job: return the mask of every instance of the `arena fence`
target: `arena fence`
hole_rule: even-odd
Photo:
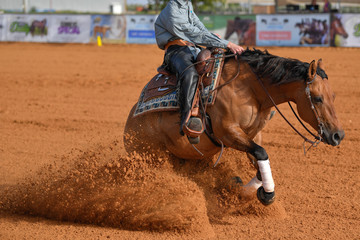
[[[209,30],[222,36],[222,37],[246,46],[327,46],[360,47],[360,14],[279,14],[275,15],[201,15],[200,19]],[[63,43],[87,43],[96,42],[99,35],[104,43],[122,43],[155,44],[154,23],[158,15],[67,15],[45,14],[0,14],[0,41],[42,42]]]

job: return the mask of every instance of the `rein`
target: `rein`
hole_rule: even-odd
[[[207,103],[209,97],[213,92],[218,90],[231,82],[239,76],[240,72],[240,63],[238,60],[238,69],[236,75],[230,80],[221,85],[217,86],[214,90],[209,91],[207,99],[206,98],[205,103],[203,102],[201,96],[199,100],[203,113],[203,117],[202,121],[204,124],[204,130],[206,134],[213,143],[216,146],[221,147],[221,150],[219,155],[213,167],[216,167],[222,156],[224,148],[225,147],[222,141],[217,137],[213,134],[210,133],[206,127],[206,107],[207,109],[206,101]],[[224,56],[220,57],[216,57],[205,59],[207,60],[198,61],[190,65],[186,68],[183,71],[180,75],[182,75],[185,71],[194,66],[203,62],[211,63],[209,62],[214,61],[217,59],[223,59],[233,57],[237,58],[237,54],[231,54]],[[192,144],[193,148],[202,156],[203,154]],[[201,83],[202,84],[202,81],[200,81]],[[204,89],[203,84],[202,86]]]
[[[306,131],[310,133],[315,139],[315,141],[310,140],[297,130],[283,114],[278,107],[263,83],[257,74],[250,68],[252,72],[253,72],[264,91],[272,103],[275,108],[287,123],[298,135],[304,139],[303,147],[305,156],[307,151],[309,151],[312,147],[316,147],[322,141],[322,137],[324,125],[322,122],[320,117],[312,101],[310,90],[310,85],[314,82],[316,77],[316,72],[314,77],[311,81],[307,81],[305,91],[306,95],[309,100],[311,107],[318,122],[319,131],[318,129],[318,135],[313,134],[304,124],[296,113],[289,101],[288,103],[292,111],[297,119]],[[239,76],[240,72],[240,62],[237,58],[237,54],[232,54],[224,56],[211,58],[204,60],[196,62],[186,68],[181,74],[191,67],[203,62],[208,62],[216,60],[221,58],[223,59],[231,57],[236,57],[238,64],[238,69],[236,74],[233,78],[226,82],[213,89],[209,94],[222,88],[230,83]],[[205,125],[205,131],[208,137],[212,140],[214,144],[221,147],[221,151],[219,156],[214,165],[215,168],[221,158],[223,152],[224,144],[219,138],[214,135],[209,134]],[[206,105],[200,100],[202,108],[204,115],[206,115]],[[312,145],[306,150],[305,145],[306,141]],[[201,154],[194,145],[193,147]],[[221,144],[215,144],[215,142],[219,142]]]
[[[307,85],[305,89],[305,92],[308,98],[315,116],[317,118],[319,130],[318,131],[318,135],[313,134],[304,124],[296,113],[289,101],[288,103],[292,111],[296,117],[297,119],[301,124],[315,139],[315,141],[313,141],[309,139],[299,132],[289,121],[283,114],[277,106],[275,102],[266,88],[261,80],[258,76],[258,75],[253,72],[255,75],[257,79],[260,84],[273,105],[282,117],[295,132],[304,139],[304,145],[303,143],[304,152],[305,156],[307,154],[306,153],[310,148],[315,147],[322,141],[322,137],[321,136],[323,132],[323,128],[324,124],[322,123],[319,115],[312,101],[311,95],[310,92],[310,87],[309,87],[314,81],[316,77],[316,73],[314,77],[314,78],[306,83]],[[305,142],[307,142],[311,144],[311,145],[306,151],[305,148]]]
[[[324,124],[323,124],[317,111],[312,101],[310,90],[310,85],[315,81],[316,73],[314,77],[311,81],[307,81],[305,91],[306,95],[309,100],[311,107],[318,122],[319,131],[318,129],[318,135],[316,135],[309,130],[302,121],[293,108],[290,102],[288,103],[292,111],[297,119],[306,131],[310,133],[315,139],[315,141],[311,140],[298,131],[290,122],[284,115],[277,106],[275,102],[257,74],[250,68],[256,77],[261,86],[273,105],[282,117],[287,123],[298,135],[304,139],[303,147],[305,156],[306,152],[310,150],[310,148],[315,147],[322,141],[322,137]],[[226,82],[211,91],[216,91],[233,81],[240,73],[240,62],[238,58],[238,70],[235,76],[230,80]],[[312,145],[306,150],[305,145],[306,141]],[[236,56],[236,54],[232,54],[222,57],[224,58],[229,57]],[[214,166],[215,167],[220,159],[220,155]],[[220,139],[216,138],[219,142],[219,139],[223,149],[223,144]],[[206,111],[206,107],[202,110]]]

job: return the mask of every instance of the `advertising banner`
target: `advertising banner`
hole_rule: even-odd
[[[5,28],[5,17],[6,19],[5,15],[0,14],[0,41],[4,41],[5,39],[5,32],[4,34]]]
[[[326,14],[289,15],[283,14],[285,15],[257,15],[256,20],[257,24],[256,35],[256,44],[259,46],[329,46],[330,22],[330,15]]]
[[[355,47],[360,47],[360,14],[334,14],[331,18],[331,37],[330,35],[331,42],[331,46]]]
[[[52,15],[52,23],[49,27],[49,31],[48,38],[50,42],[59,42],[64,43],[69,42],[84,43],[88,43],[90,39],[89,37],[90,33],[90,27],[91,19],[90,15]]]
[[[126,17],[127,26],[126,27],[126,41],[127,43],[148,44],[156,44],[154,25],[157,15],[130,15]]]
[[[5,28],[6,41],[17,41],[40,42],[48,42],[48,30],[50,23],[50,19],[51,19],[49,15],[25,15],[9,14],[7,16],[7,20]]]
[[[90,32],[90,42],[97,42],[97,38],[99,35],[104,43],[125,43],[126,23],[126,17],[122,15],[91,15]]]
[[[251,46],[255,45],[256,33],[256,15],[229,15],[223,16],[217,15],[219,16],[209,15],[203,15],[198,17],[209,31],[220,35],[220,37],[240,45]]]
[[[4,34],[5,26],[5,15],[0,14],[0,41],[4,41],[5,39],[5,32]]]

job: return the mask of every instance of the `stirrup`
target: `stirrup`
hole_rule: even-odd
[[[183,132],[190,138],[196,138],[200,136],[203,133],[204,129],[203,124],[201,119],[197,117],[190,117],[190,118],[187,123],[183,126]]]

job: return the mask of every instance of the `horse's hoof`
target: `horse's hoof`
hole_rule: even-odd
[[[196,144],[200,143],[200,136],[196,137],[188,137],[189,142],[192,144]]]
[[[264,205],[267,206],[273,203],[275,199],[275,192],[271,192],[269,193],[264,190],[263,186],[261,186],[257,191],[257,197],[260,202]]]

